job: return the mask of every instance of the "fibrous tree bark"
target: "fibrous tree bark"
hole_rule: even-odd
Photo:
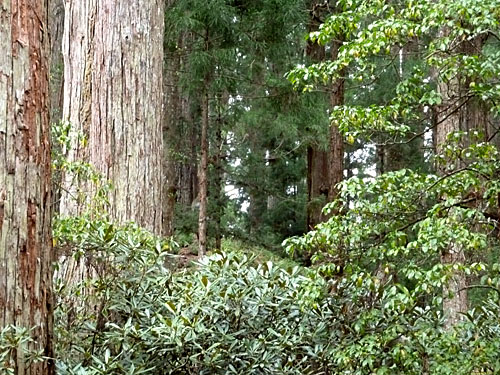
[[[111,218],[121,223],[132,221],[157,234],[162,232],[162,164],[163,152],[162,129],[162,82],[164,14],[164,0],[129,0],[117,2],[110,0],[68,0],[66,4],[65,25],[63,48],[65,73],[63,119],[71,122],[74,129],[71,146],[68,152],[68,160],[88,162],[106,179],[111,181],[113,188],[108,195],[109,203],[108,208]],[[63,183],[65,189],[61,203],[61,214],[72,215],[83,213],[89,203],[89,198],[95,194],[95,186],[88,181],[75,179],[75,175],[67,174]]]
[[[329,165],[328,184],[328,192],[327,197],[329,202],[331,202],[338,198],[339,192],[338,184],[344,179],[344,146],[342,134],[341,135],[340,131],[334,118],[329,128],[329,144],[328,161]],[[332,83],[330,98],[330,104],[332,108],[344,104],[345,90],[345,82],[344,78],[339,78]],[[339,50],[342,43],[342,38],[340,38],[331,45],[331,59],[333,60],[337,59]]]
[[[323,220],[322,209],[327,200],[328,192],[328,179],[329,173],[328,152],[322,149],[317,145],[309,145],[307,151],[307,186],[308,190],[307,211],[307,230],[312,229]],[[308,29],[309,32],[318,31],[326,10],[321,7],[320,2],[315,0],[311,2]],[[316,63],[324,60],[326,56],[325,47],[316,42],[308,40],[306,51],[306,55],[311,61]]]
[[[307,229],[311,229],[319,223],[328,218],[321,212],[325,203],[330,202],[337,198],[338,194],[338,184],[343,180],[344,152],[343,138],[338,129],[334,120],[329,128],[328,135],[328,150],[322,150],[315,145],[309,146],[307,158],[308,166],[307,180],[308,192]],[[325,13],[329,9],[326,2],[313,1],[311,5],[310,18],[308,28],[310,32],[318,30]],[[332,83],[330,89],[330,103],[332,107],[344,104],[344,78],[339,78]],[[322,62],[326,57],[326,48],[316,42],[309,41],[307,46],[306,55],[314,62]],[[337,59],[338,51],[342,43],[342,38],[338,38],[331,47],[330,56],[333,59]]]
[[[487,137],[487,113],[475,98],[470,98],[467,94],[469,82],[458,73],[446,81],[438,77],[438,90],[442,99],[442,104],[437,108],[436,123],[434,135],[434,142],[437,154],[441,152],[449,134],[458,131],[469,132],[475,130],[481,130]],[[443,311],[446,317],[445,326],[451,328],[464,318],[462,313],[467,311],[468,303],[466,274],[457,270],[443,288]],[[445,265],[464,264],[466,260],[466,253],[461,245],[451,242],[441,256],[441,263]],[[485,39],[481,37],[459,43],[452,52],[465,55],[477,54],[482,49]],[[450,172],[450,165],[440,165],[437,172],[443,175]],[[448,30],[442,29],[439,36],[448,36]],[[461,168],[460,161],[456,161],[455,169]],[[455,215],[455,211],[451,210],[450,215]],[[456,220],[461,220],[457,216]]]
[[[440,153],[448,135],[452,132],[460,130],[461,126],[462,109],[459,103],[460,93],[459,78],[457,77],[448,82],[439,82],[438,87],[443,99],[442,107],[438,110],[437,125],[435,129],[435,140],[436,152]],[[443,288],[443,310],[446,315],[445,326],[451,327],[457,324],[461,319],[460,313],[467,311],[467,302],[466,279],[464,274],[457,272],[452,277],[447,284]],[[464,249],[459,245],[451,242],[448,247],[441,255],[441,263],[445,265],[462,264],[465,262],[465,256]],[[440,174],[446,173],[443,169]]]
[[[34,363],[26,363],[26,351],[40,351],[47,358],[53,358],[52,345],[52,270],[50,165],[48,59],[48,1],[18,0],[4,3],[0,8],[0,139],[0,327],[11,325],[32,329],[31,334],[35,341],[17,349],[17,353],[3,365],[12,365],[15,375],[39,375],[52,374],[54,370],[53,361],[49,359]]]

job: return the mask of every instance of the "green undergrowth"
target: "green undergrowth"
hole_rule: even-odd
[[[286,269],[286,268],[298,266],[299,264],[292,259],[287,255],[283,253],[268,249],[268,248],[243,241],[235,239],[224,239],[222,242],[222,252],[240,252],[250,257],[254,257],[256,263],[264,263],[270,260],[278,266]]]
[[[60,255],[55,282],[56,303],[55,320],[55,337],[58,374],[292,374],[296,375],[345,374],[361,375],[386,374],[469,374],[475,370],[493,374],[500,370],[498,320],[499,300],[494,291],[482,306],[470,312],[463,323],[450,331],[443,330],[441,313],[437,305],[424,305],[431,296],[422,291],[415,299],[404,286],[392,280],[383,281],[367,274],[363,277],[340,276],[333,279],[324,268],[309,269],[278,259],[261,249],[245,246],[235,241],[225,241],[222,252],[214,252],[196,262],[194,267],[176,269],[171,242],[160,239],[133,225],[121,227],[104,220],[73,218],[56,222],[54,233]],[[78,270],[89,269],[79,277],[68,279],[69,259],[75,262]]]
[[[251,258],[258,264],[270,261],[283,268],[295,267],[300,264],[289,256],[282,250],[271,249],[264,246],[239,239],[230,237],[228,238],[223,238],[221,242],[221,251],[226,253],[229,252],[237,252],[245,255]],[[181,267],[189,267],[194,265],[198,251],[198,246],[195,234],[189,233],[177,232],[173,237],[170,243],[170,250],[173,255],[179,255],[183,257],[179,263]],[[208,254],[216,253],[218,250],[209,247]]]

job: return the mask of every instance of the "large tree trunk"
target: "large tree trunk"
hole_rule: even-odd
[[[323,152],[318,146],[313,145],[308,148],[308,172],[307,176],[308,196],[307,219],[307,230],[311,229],[319,223],[328,219],[322,212],[323,206],[328,202],[335,200],[338,196],[338,185],[343,179],[344,153],[343,138],[339,131],[335,121],[330,125],[328,133],[329,137],[328,150]],[[344,104],[344,79],[341,78],[332,83],[330,98],[330,103],[332,107]],[[322,17],[322,13],[325,11],[323,2],[313,1],[308,30],[314,31],[318,30]],[[326,52],[325,47],[313,42],[309,41],[307,46],[306,53],[309,58],[315,62],[323,61],[326,57]],[[337,58],[342,38],[337,38],[340,39],[331,45],[331,59],[333,60]]]
[[[307,152],[307,186],[308,190],[307,211],[307,230],[311,230],[324,219],[322,213],[322,209],[327,200],[328,194],[329,167],[328,156],[328,152],[322,149],[317,145],[309,145]],[[325,11],[321,6],[320,1],[314,0],[310,4],[310,12],[308,30],[310,32],[317,31],[324,16]],[[323,61],[326,56],[325,47],[317,43],[309,40],[306,47],[306,54],[310,61],[317,63]]]
[[[322,210],[327,201],[329,184],[328,185],[329,175],[329,168],[328,153],[325,151],[320,149],[316,146],[309,146],[307,152],[307,186],[308,190],[307,213],[307,229],[311,230],[319,223],[323,221],[324,217]]]
[[[162,127],[162,81],[164,13],[164,2],[160,0],[129,0],[117,2],[110,0],[67,0],[66,5],[64,43],[65,77],[63,119],[70,121],[74,129],[71,147],[68,153],[69,160],[87,162],[93,165],[102,176],[112,182],[113,188],[109,194],[108,210],[111,218],[121,223],[132,221],[157,234],[162,232],[162,160],[163,156]],[[67,173],[64,183],[65,191],[62,196],[61,211],[62,215],[75,215],[85,211],[96,192],[96,185]]]
[[[486,131],[486,122],[487,114],[480,104],[476,101],[467,97],[469,83],[458,74],[447,81],[438,78],[438,90],[442,97],[442,103],[437,110],[436,123],[434,138],[436,152],[440,153],[448,135],[453,132],[460,131],[470,131],[476,129]],[[464,318],[462,313],[467,311],[468,303],[466,274],[457,270],[443,289],[443,310],[446,317],[445,326],[451,328]],[[450,243],[446,251],[441,254],[441,263],[445,265],[462,264],[466,261],[466,255],[463,248],[459,244]],[[485,40],[480,38],[474,40],[461,43],[455,52],[462,54],[475,54],[480,51]],[[438,173],[443,174],[449,172],[448,166],[438,167]],[[445,36],[448,31],[442,30],[440,36]],[[463,166],[457,161],[455,169]],[[454,215],[454,211],[450,210],[450,215]]]
[[[34,329],[31,333],[36,342],[25,344],[28,351],[41,350],[44,356],[53,358],[52,345],[52,282],[50,149],[49,132],[48,41],[47,21],[48,11],[47,1],[18,0],[4,3],[0,10],[0,174],[0,327],[11,325]],[[12,367],[16,375],[33,374],[52,374],[55,368],[51,359],[35,363],[25,363],[26,357],[25,351],[20,347],[4,364]]]

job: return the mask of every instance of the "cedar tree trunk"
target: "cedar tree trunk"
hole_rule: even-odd
[[[118,2],[110,0],[66,0],[65,25],[63,45],[65,77],[63,119],[71,122],[74,130],[68,157],[70,161],[80,161],[90,163],[103,177],[111,182],[113,187],[108,195],[109,203],[107,209],[112,219],[120,223],[132,221],[156,234],[161,234],[162,224],[162,166],[163,150],[162,127],[162,85],[164,10],[164,0],[123,0]],[[61,204],[61,214],[66,215],[76,215],[85,212],[96,192],[96,185],[87,180],[68,173],[63,181],[64,189]]]
[[[44,356],[53,357],[52,346],[52,292],[51,187],[50,145],[49,136],[48,36],[47,24],[48,8],[47,1],[14,0],[4,3],[0,10],[0,216],[0,328],[9,325],[33,329],[31,335],[36,342],[29,343],[23,348],[29,351],[40,350]],[[52,360],[26,364],[26,351],[20,348],[3,364],[13,368],[15,375],[46,375],[55,372]]]
[[[484,109],[475,99],[467,98],[466,93],[470,84],[458,74],[446,82],[438,78],[438,89],[442,98],[442,104],[438,107],[434,137],[436,153],[440,153],[449,133],[457,131],[486,130],[486,114]],[[446,316],[445,327],[450,328],[463,319],[462,313],[467,311],[468,303],[466,274],[457,271],[443,288],[443,311]],[[455,243],[450,243],[446,251],[441,254],[441,263],[445,265],[462,264],[466,262],[466,255],[463,248]],[[477,38],[471,41],[467,40],[459,44],[455,52],[462,54],[475,54],[482,49],[485,39]],[[445,174],[447,166],[438,169],[439,174]],[[441,34],[445,37],[447,30],[442,30]],[[456,168],[461,168],[461,165],[456,165]],[[452,216],[453,211],[449,211]]]

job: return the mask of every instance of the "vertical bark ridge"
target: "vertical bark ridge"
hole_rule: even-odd
[[[0,48],[2,52],[0,56],[0,326],[14,325],[19,327],[34,328],[31,334],[37,342],[26,344],[29,351],[42,349],[44,355],[52,358],[52,295],[51,291],[52,275],[51,206],[51,179],[49,125],[49,115],[47,1],[14,0],[0,8]],[[24,351],[20,348],[13,360],[15,374],[19,375],[30,374],[52,374],[54,370],[52,359],[27,365]]]
[[[322,210],[325,204],[334,200],[338,197],[338,184],[343,180],[344,158],[344,151],[343,138],[339,131],[335,120],[329,125],[328,136],[328,150],[321,150],[318,146],[313,145],[308,148],[308,193],[307,230],[313,229],[319,223],[327,219]],[[331,83],[330,92],[330,104],[332,107],[344,104],[344,79],[340,78]],[[322,8],[324,5],[313,1],[312,7],[310,23],[308,27],[309,31],[318,31],[323,14],[327,10]],[[319,62],[325,60],[326,56],[326,51],[325,47],[320,45],[316,42],[309,41],[307,46],[306,53],[314,62]],[[342,43],[342,38],[338,37],[331,47],[331,59],[334,60],[338,57],[338,51]]]
[[[65,23],[65,61],[69,61],[66,70],[70,76],[65,87],[65,97],[64,118],[70,121],[75,129],[68,159],[89,162],[107,179],[114,185],[109,197],[108,209],[111,217],[120,223],[133,221],[157,234],[161,234],[162,222],[162,179],[161,166],[163,154],[162,127],[162,75],[163,53],[161,46],[163,38],[163,2],[159,0],[130,0],[117,3],[110,0],[85,0],[81,2],[68,1],[67,6],[69,10]],[[68,175],[65,182],[71,193],[63,196],[61,211],[66,215],[80,214],[84,211],[96,189],[83,180],[72,185],[73,176]],[[84,145],[77,133],[83,134],[86,138]],[[81,196],[79,201],[72,201],[72,195]]]

